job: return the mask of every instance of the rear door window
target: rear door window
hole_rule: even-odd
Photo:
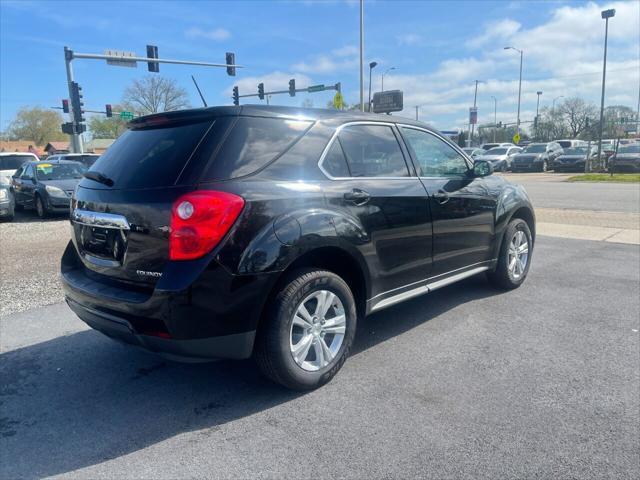
[[[254,173],[263,168],[287,151],[308,129],[313,122],[277,118],[249,117],[239,117],[235,124],[227,135],[221,147],[213,159],[209,163],[202,177],[202,181],[223,180],[241,177]]]
[[[210,121],[185,124],[170,124],[166,126],[128,130],[116,140],[102,156],[91,166],[90,171],[96,171],[113,180],[113,189],[151,188],[174,185],[199,143],[213,123]],[[105,188],[96,182],[83,179],[98,188]]]
[[[5,156],[0,156],[0,170],[15,170],[19,168],[22,164],[29,160],[32,160],[34,157],[23,155],[9,155]]]

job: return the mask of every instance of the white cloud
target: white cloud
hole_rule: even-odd
[[[396,39],[398,45],[403,46],[412,46],[421,43],[422,38],[419,34],[411,33],[404,34],[398,35],[397,34]]]
[[[292,69],[305,73],[313,73],[326,74],[353,69],[359,65],[359,49],[351,44],[331,51],[330,54],[321,54],[313,56],[307,61],[300,62],[293,65]]]
[[[357,55],[359,54],[359,48],[353,45],[348,45],[334,50],[331,52],[336,56],[341,57],[345,57]]]
[[[190,27],[185,33],[186,38],[202,38],[216,41],[220,41],[225,40],[231,37],[231,33],[227,30],[223,28],[218,28],[210,30],[205,30],[198,27]]]
[[[489,43],[510,38],[520,30],[521,26],[519,22],[509,19],[504,19],[500,20],[494,21],[487,23],[482,34],[467,41],[466,45],[473,48],[477,48],[488,44]]]

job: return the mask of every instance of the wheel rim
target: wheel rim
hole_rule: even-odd
[[[513,279],[518,280],[523,276],[527,266],[529,247],[526,234],[523,231],[519,230],[513,236],[509,245],[508,256],[508,269]]]
[[[327,290],[319,290],[306,297],[298,306],[292,319],[290,333],[290,349],[292,357],[298,366],[307,371],[316,371],[327,366],[336,356],[342,345],[346,329],[346,316],[342,302],[335,294]]]
[[[546,161],[543,161],[542,168],[543,172],[546,172],[548,167]]]

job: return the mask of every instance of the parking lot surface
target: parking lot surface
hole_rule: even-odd
[[[482,275],[374,315],[360,323],[354,353],[338,376],[327,386],[305,395],[285,391],[261,378],[250,361],[189,365],[172,363],[130,347],[122,346],[87,328],[61,303],[0,318],[0,390],[1,399],[0,478],[173,478],[196,477],[243,478],[418,477],[447,478],[636,478],[640,475],[640,439],[639,308],[640,254],[637,246],[539,237],[530,275],[523,288],[507,293],[492,289]]]

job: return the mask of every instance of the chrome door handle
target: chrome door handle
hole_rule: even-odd
[[[439,190],[439,191],[433,194],[433,199],[440,204],[444,204],[448,202],[450,198],[448,193],[442,190]]]

